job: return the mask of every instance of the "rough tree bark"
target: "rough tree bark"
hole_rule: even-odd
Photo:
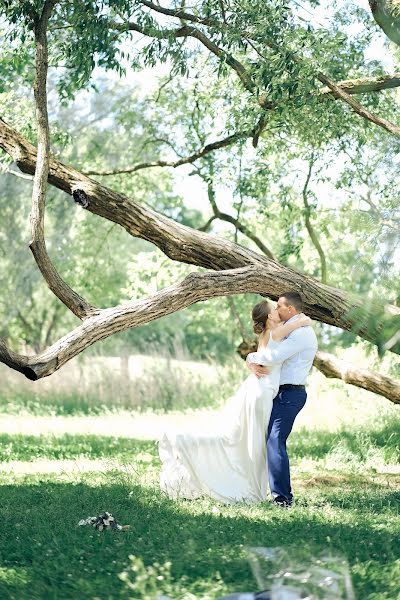
[[[50,156],[48,181],[54,186],[74,196],[87,210],[122,226],[132,235],[149,241],[157,246],[171,259],[215,270],[235,269],[251,265],[263,267],[265,288],[259,293],[274,299],[288,289],[298,290],[304,297],[306,313],[312,318],[348,330],[356,329],[360,336],[374,343],[384,339],[389,327],[391,336],[399,317],[400,309],[388,305],[386,317],[380,306],[368,305],[364,300],[336,288],[324,285],[316,280],[257,253],[217,236],[198,231],[178,223],[102,185],[71,167],[63,164]],[[36,162],[36,148],[6,123],[0,119],[0,146],[12,157],[22,172],[34,174]],[[400,343],[390,350],[400,353]]]
[[[36,262],[46,282],[53,293],[77,316],[82,318],[94,312],[95,308],[88,303],[65,283],[52,263],[47,252],[44,233],[45,199],[49,167],[49,160],[50,140],[47,107],[47,78],[48,62],[47,31],[48,21],[57,0],[47,0],[44,4],[41,15],[34,28],[36,54],[35,59],[35,71],[34,92],[36,111],[37,135],[37,160],[35,174],[33,182],[31,220],[32,239],[29,245]]]
[[[366,369],[355,368],[344,361],[340,360],[328,353],[319,351],[315,357],[314,364],[327,378],[339,378],[345,382],[378,394],[384,396],[396,404],[400,404],[400,382],[391,378],[370,371]]]
[[[26,356],[11,352],[0,339],[0,361],[23,374],[30,380],[36,380],[52,374],[70,360],[95,342],[132,327],[136,327],[196,303],[213,297],[249,293],[259,293],[264,287],[265,274],[260,267],[246,267],[246,268],[207,273],[192,273],[182,282],[164,289],[151,297],[146,299],[123,304],[113,308],[99,310],[99,314],[89,317],[78,327],[63,337],[43,352],[34,356]],[[340,361],[325,353],[319,353],[316,358],[316,366],[329,377],[339,377],[345,381],[387,397],[393,402],[400,403],[400,383],[377,374],[343,365]],[[257,341],[242,343],[238,351],[243,358],[256,349]]]
[[[98,314],[86,318],[81,325],[63,337],[43,352],[34,356],[25,356],[11,352],[0,339],[0,362],[24,374],[28,379],[35,380],[50,375],[70,360],[95,342],[132,327],[136,327],[183,309],[197,302],[220,296],[227,296],[246,293],[262,293],[269,281],[269,276],[261,266],[249,266],[244,268],[205,273],[191,273],[182,282],[164,289],[152,296],[138,301],[128,302],[112,308],[98,310]]]
[[[156,245],[171,259],[215,270],[234,269],[253,264],[261,266],[268,277],[262,294],[276,300],[287,288],[297,290],[303,294],[306,309],[311,318],[348,330],[357,327],[357,334],[375,344],[385,336],[385,326],[381,307],[373,305],[369,306],[360,299],[339,289],[327,286],[314,279],[222,238],[195,230],[172,220],[147,207],[143,206],[84,175],[72,167],[65,165],[50,157],[49,182],[56,187],[70,194],[74,194],[78,202],[91,212],[120,225],[133,236],[142,238]],[[12,156],[19,168],[25,173],[34,174],[36,161],[36,148],[21,135],[0,119],[0,147]],[[388,314],[400,316],[400,309],[394,306],[387,307]],[[400,348],[398,344],[390,350],[400,353]],[[354,313],[357,308],[363,313],[360,318],[360,312]],[[389,329],[393,330],[393,323]]]

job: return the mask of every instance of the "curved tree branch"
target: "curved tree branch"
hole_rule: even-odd
[[[400,85],[400,73],[397,72],[392,75],[386,75],[348,80],[344,80],[336,83],[337,86],[347,93],[351,95],[366,93],[399,87]],[[147,0],[140,0],[140,3],[154,11],[162,14],[214,28],[217,30],[227,26],[226,21],[223,25],[218,20],[207,17],[201,17],[180,9],[167,9]],[[328,86],[318,91],[323,96],[330,96],[337,99],[338,97]],[[371,9],[374,15],[374,7],[380,4],[388,4],[388,0],[370,0]],[[400,26],[398,26],[398,33],[400,33]],[[400,25],[400,19],[398,19]]]
[[[400,138],[400,127],[387,120],[372,113],[358,102],[349,94],[343,90],[322,73],[318,72],[318,78],[321,82],[326,84],[331,91],[339,98],[349,105],[359,116],[381,127],[387,131]]]
[[[96,310],[65,283],[56,270],[48,255],[44,235],[45,198],[49,168],[49,129],[47,109],[47,95],[46,86],[48,62],[47,37],[47,27],[49,18],[57,0],[47,0],[44,5],[41,17],[35,25],[36,65],[36,73],[34,85],[34,91],[36,111],[38,146],[37,153],[37,162],[33,184],[31,217],[32,240],[29,245],[36,262],[44,278],[52,292],[78,317],[82,318]]]
[[[85,175],[96,175],[107,176],[119,174],[126,174],[135,172],[142,169],[156,167],[171,167],[175,168],[185,164],[193,163],[193,162],[218,149],[232,145],[237,141],[252,136],[255,129],[247,131],[239,132],[222,139],[205,145],[198,149],[197,151],[186,157],[183,157],[176,161],[165,161],[161,160],[144,163],[139,163],[130,167],[119,169],[115,169],[103,171],[99,171],[91,170],[85,171]]]
[[[347,94],[352,95],[374,92],[395,88],[400,86],[400,72],[397,72],[391,75],[384,75],[376,77],[372,77],[349,80],[345,80],[337,82],[336,85]],[[337,97],[328,86],[319,90],[319,93],[323,96]]]
[[[202,273],[191,273],[181,282],[166,288],[147,298],[122,304],[113,308],[101,309],[98,314],[87,318],[83,323],[40,354],[33,356],[26,356],[15,353],[8,348],[4,341],[0,340],[0,362],[24,374],[28,379],[35,380],[50,375],[75,356],[94,343],[115,333],[139,326],[190,306],[195,303],[219,296],[227,296],[252,292],[266,295],[269,285],[270,277],[260,265],[222,271]]]
[[[0,338],[0,361],[34,381],[52,374],[75,356],[95,342],[127,329],[138,326],[187,307],[195,303],[219,296],[229,296],[246,293],[255,293],[264,294],[268,286],[268,280],[262,268],[251,266],[246,268],[207,273],[191,273],[181,282],[160,291],[148,298],[123,304],[109,309],[102,309],[98,314],[88,318],[78,327],[63,337],[43,352],[34,356],[27,356],[15,353]],[[318,353],[316,361],[320,361],[321,370],[330,377],[339,377],[348,382],[385,396],[395,403],[400,403],[400,383],[389,378],[372,373],[341,366],[340,362],[333,357]]]
[[[140,163],[127,167],[108,170],[93,170],[83,171],[87,175],[93,175],[110,176],[120,174],[129,174],[143,169],[157,167],[170,167],[175,168],[185,164],[192,163],[197,160],[218,149],[232,145],[238,140],[253,137],[253,146],[257,147],[260,135],[266,126],[267,121],[263,113],[254,128],[250,130],[237,133],[217,141],[206,144],[190,155],[186,157],[182,157],[176,161],[166,161],[162,160]],[[400,86],[400,73],[395,73],[394,75],[360,79],[339,81],[336,85],[346,93],[352,95],[393,88]],[[338,95],[333,92],[328,86],[320,90],[321,96],[338,99]],[[9,172],[17,176],[31,178],[31,177],[9,170]],[[166,139],[164,143],[171,144]],[[265,101],[263,105],[265,109]]]
[[[385,397],[396,404],[400,404],[400,381],[391,378],[365,369],[356,368],[344,361],[338,359],[332,355],[325,352],[319,351],[314,360],[314,364],[327,378],[337,378],[342,380],[346,383],[362,388]]]
[[[336,98],[340,99],[346,103],[361,117],[381,127],[396,136],[400,136],[400,127],[383,118],[373,114],[365,108],[345,91],[327,77],[324,73],[317,69],[316,70],[316,78],[328,87]],[[281,51],[279,44],[269,38],[266,42],[269,47],[278,51]],[[303,59],[292,51],[291,56],[296,63],[301,63]]]
[[[198,228],[199,231],[204,232],[208,232],[213,221],[218,219],[218,216],[214,215],[212,215],[202,227]]]
[[[353,95],[378,91],[394,88],[400,86],[400,73],[397,72],[392,75],[383,75],[375,77],[370,77],[339,81],[335,84],[349,95]],[[218,20],[207,17],[201,17],[180,9],[167,9],[147,0],[141,0],[140,3],[156,12],[186,21],[192,22],[211,27],[217,30],[226,27],[226,23],[222,24]],[[336,99],[340,97],[328,87],[319,89],[319,93],[323,97],[332,97]],[[376,1],[370,0],[372,12],[374,13],[372,5],[387,3],[387,0]],[[147,34],[142,28],[140,32],[147,36]],[[248,34],[245,31],[242,35],[248,38]],[[118,27],[126,29],[127,25]],[[131,23],[132,29],[136,26]]]
[[[369,0],[371,11],[377,23],[389,38],[398,45],[400,45],[400,4],[398,0]],[[215,28],[220,28],[224,25],[228,23],[224,17],[224,10],[221,11],[224,23],[223,24],[214,18],[197,16],[180,8],[170,9],[165,8],[148,0],[140,0],[141,4],[149,8],[155,12],[169,16]]]
[[[213,27],[217,27],[219,24],[217,20],[210,18],[197,16],[193,14],[188,12],[181,8],[168,9],[163,7],[148,0],[140,0],[140,4],[145,6],[158,13],[177,18],[186,21],[193,22]]]
[[[400,311],[397,307],[368,304],[365,299],[326,285],[293,269],[280,264],[228,240],[196,230],[176,222],[112,190],[85,176],[74,168],[63,164],[50,156],[49,183],[71,195],[89,211],[122,226],[132,235],[146,240],[156,245],[171,259],[216,270],[222,270],[254,265],[262,266],[264,275],[269,277],[269,285],[265,293],[273,300],[288,289],[299,291],[303,296],[307,313],[314,319],[348,330],[352,330],[362,337],[374,343],[382,343],[394,334]],[[9,153],[23,172],[34,173],[36,164],[36,148],[0,118],[0,147]],[[390,349],[400,354],[400,342]]]
[[[214,175],[212,162],[209,162],[210,174],[208,178],[204,177],[200,170],[196,170],[196,173],[207,183],[207,188],[208,198],[214,214],[212,219],[208,221],[202,229],[203,231],[209,228],[212,221],[216,219],[231,223],[235,226],[235,229],[239,231],[254,242],[263,253],[272,260],[276,261],[277,259],[267,246],[263,243],[261,239],[257,236],[245,225],[241,223],[239,219],[232,216],[226,213],[221,212],[218,207],[216,202],[214,186],[213,185],[213,175]]]
[[[175,29],[165,29],[151,30],[141,26],[136,23],[131,22],[124,24],[114,24],[114,28],[121,31],[135,31],[149,37],[153,37],[157,39],[166,39],[186,37],[191,37],[196,39],[201,43],[212,53],[231,67],[237,74],[245,87],[248,91],[253,92],[256,86],[251,77],[242,63],[233,57],[230,53],[226,52],[221,48],[201,31],[194,26],[184,25]]]
[[[369,0],[369,4],[371,9],[372,14],[376,22],[381,28],[390,40],[399,46],[400,46],[400,4],[399,0]]]
[[[308,202],[308,188],[312,173],[312,169],[314,164],[314,160],[313,155],[309,161],[309,167],[305,183],[303,187],[302,193],[305,210],[305,222],[306,228],[312,242],[318,253],[320,258],[321,270],[321,279],[322,283],[327,284],[327,274],[326,259],[325,254],[320,243],[317,235],[311,222],[311,208]]]
[[[219,210],[214,216],[213,220],[217,219],[228,222],[235,226],[235,228],[248,238],[252,240],[261,251],[272,260],[277,261],[275,256],[256,234],[239,220],[232,216],[226,213],[220,212]]]

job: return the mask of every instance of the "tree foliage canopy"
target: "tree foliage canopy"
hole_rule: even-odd
[[[48,99],[51,151],[56,158],[97,179],[120,195],[194,230],[211,231],[297,271],[364,299],[361,317],[349,316],[354,333],[343,332],[321,325],[326,346],[350,343],[358,331],[379,330],[382,314],[373,303],[398,306],[398,171],[400,140],[396,118],[398,114],[400,77],[395,50],[370,60],[370,49],[382,37],[369,12],[350,2],[335,2],[322,12],[319,2],[233,2],[219,1],[196,2],[190,9],[173,2],[161,6],[148,0],[123,1],[75,0],[55,2],[48,24]],[[199,266],[175,265],[145,241],[131,238],[119,227],[72,206],[63,192],[49,188],[46,206],[46,236],[53,263],[64,279],[94,306],[104,307],[150,295],[205,264],[176,253],[177,259]],[[15,178],[16,166],[32,172],[3,141],[2,146],[9,153],[3,157],[5,195],[0,198],[3,229],[1,258],[3,287],[13,291],[10,300],[2,298],[3,336],[14,343],[23,340],[39,353],[75,323],[73,316],[48,293],[19,239],[27,237],[29,182]],[[34,118],[35,103],[30,91],[34,81],[38,30],[45,1],[8,2],[0,1],[2,37],[0,106],[2,118],[34,144],[38,143]],[[236,307],[225,299],[215,299],[130,333],[132,342],[172,339],[177,331],[183,331],[192,351],[203,357],[232,343],[232,322],[246,321],[254,295],[235,299]],[[201,206],[176,188],[178,168],[204,192]],[[396,346],[396,323],[391,316],[382,336],[366,333],[383,348],[390,338]],[[136,82],[146,78],[154,67],[160,72],[158,90],[140,91]],[[159,248],[172,257],[171,241],[160,240]],[[363,311],[371,303],[367,324]],[[132,233],[149,241],[145,232]]]

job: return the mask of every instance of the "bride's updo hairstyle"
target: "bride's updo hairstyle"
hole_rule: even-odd
[[[252,311],[253,329],[255,334],[259,335],[265,330],[266,326],[267,318],[271,311],[270,305],[268,301],[264,300],[253,307]]]

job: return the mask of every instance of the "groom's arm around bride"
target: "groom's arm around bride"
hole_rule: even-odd
[[[286,441],[292,429],[295,418],[305,404],[307,396],[305,384],[317,350],[317,341],[314,331],[310,326],[297,328],[281,341],[275,340],[271,336],[267,345],[256,353],[262,360],[262,364],[267,366],[261,366],[250,362],[251,358],[246,362],[248,367],[258,378],[266,375],[269,366],[282,364],[280,375],[280,384],[278,393],[273,402],[273,406],[267,434],[267,447],[269,480],[272,496],[275,503],[281,506],[291,506],[293,499],[290,477],[289,461],[286,448]],[[303,310],[303,302],[301,296],[296,292],[288,292],[279,297],[276,309],[282,322],[287,325],[298,319],[300,314]]]

